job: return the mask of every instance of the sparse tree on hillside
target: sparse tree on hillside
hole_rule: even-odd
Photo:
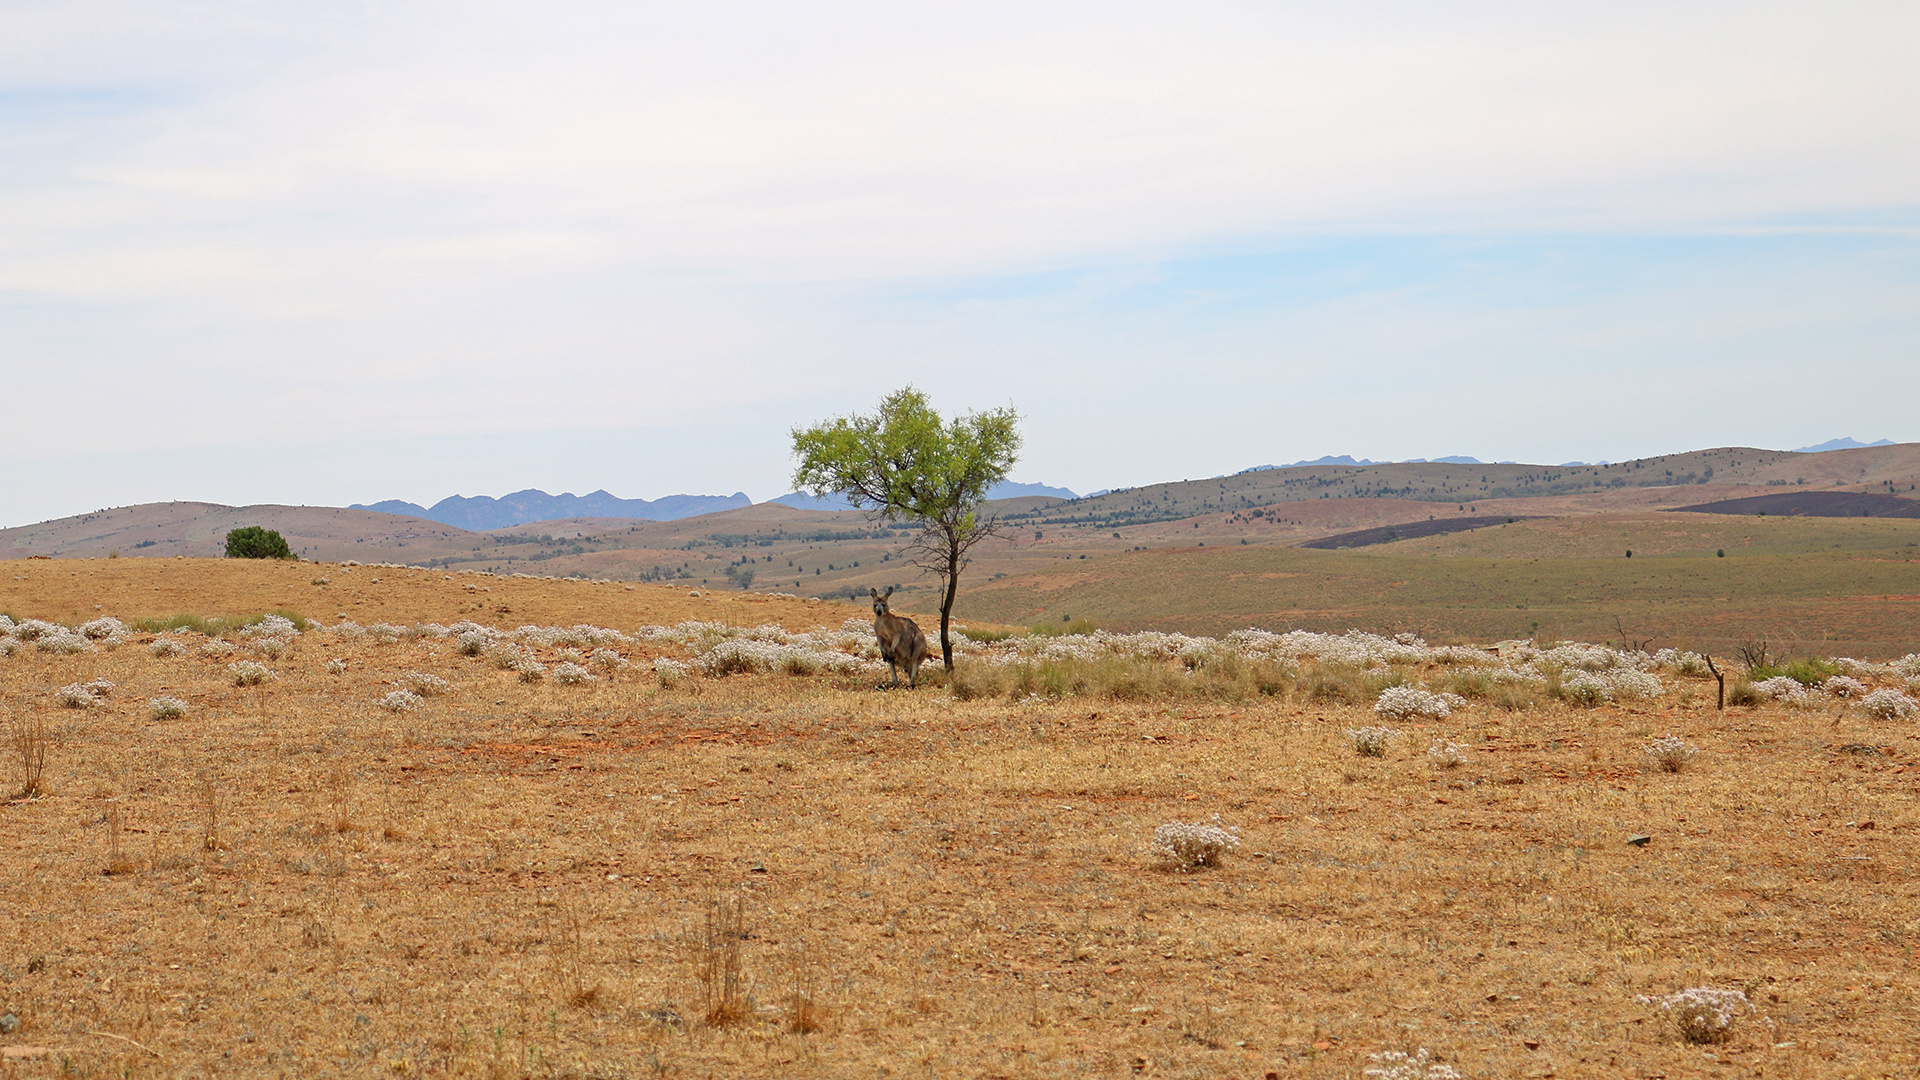
[[[296,558],[283,536],[276,531],[257,526],[247,526],[231,530],[226,537],[225,555],[230,558],[259,558],[292,559]]]
[[[835,492],[884,519],[915,521],[922,528],[909,550],[913,564],[945,581],[940,612],[940,638],[945,670],[954,668],[949,621],[970,547],[996,532],[997,519],[981,512],[988,489],[1005,478],[1016,459],[1021,442],[1017,414],[1011,407],[967,414],[944,423],[921,392],[910,386],[886,397],[875,415],[842,417],[811,427],[792,430],[793,452],[800,462],[793,477],[796,486],[820,497]]]

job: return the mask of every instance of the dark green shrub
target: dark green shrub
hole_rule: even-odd
[[[225,555],[230,558],[269,558],[290,560],[295,558],[283,536],[276,531],[257,526],[246,526],[229,531],[226,537]]]

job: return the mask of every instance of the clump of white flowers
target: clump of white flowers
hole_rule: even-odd
[[[66,628],[44,620],[30,618],[10,626],[9,631],[15,639],[25,642],[32,642],[49,633],[59,632]]]
[[[1227,854],[1241,845],[1239,829],[1225,826],[1217,815],[1209,822],[1169,822],[1156,827],[1150,850],[1174,870],[1184,872],[1218,865]]]
[[[1663,771],[1678,773],[1700,752],[1698,748],[1670,734],[1643,745],[1641,751],[1648,760]]]
[[[345,673],[347,669],[347,664],[343,659],[337,658],[330,658],[325,665],[325,669],[329,674],[336,675],[340,675]]]
[[[1739,990],[1696,987],[1665,996],[1640,996],[1635,1000],[1658,1007],[1676,1026],[1686,1041],[1699,1044],[1717,1043],[1727,1040],[1737,1019],[1757,1011],[1744,992]]]
[[[1456,768],[1464,763],[1467,747],[1461,744],[1446,742],[1437,742],[1428,747],[1427,756],[1431,764],[1438,768],[1447,769]]]
[[[99,699],[85,684],[75,683],[60,687],[54,694],[55,700],[61,707],[80,709],[91,708],[99,703]]]
[[[119,619],[111,617],[102,617],[82,624],[78,629],[79,633],[87,639],[101,643],[110,647],[123,643],[126,627]]]
[[[1569,702],[1585,705],[1599,705],[1611,700],[1613,691],[1610,681],[1596,674],[1581,669],[1563,679],[1560,687],[1562,696]]]
[[[597,649],[589,656],[589,661],[609,673],[626,667],[627,663],[617,650],[603,647]]]
[[[1754,691],[1790,707],[1809,708],[1819,705],[1822,699],[1820,694],[1788,676],[1774,676],[1752,684]]]
[[[1860,701],[1861,708],[1871,716],[1884,720],[1902,720],[1911,718],[1920,713],[1920,704],[1913,698],[1895,689],[1888,688],[1867,693]]]
[[[557,664],[552,670],[552,676],[557,683],[568,686],[575,686],[594,681],[596,677],[581,665],[569,661]]]
[[[516,665],[514,669],[519,680],[524,683],[538,683],[547,676],[547,667],[530,657],[524,661]]]
[[[397,713],[410,712],[420,707],[425,702],[421,696],[408,690],[394,690],[381,698],[379,703],[380,707],[388,711]]]
[[[218,639],[210,639],[202,644],[197,651],[203,657],[209,659],[218,659],[233,654],[234,646],[229,642]]]
[[[152,698],[148,702],[149,713],[154,720],[166,720],[180,718],[186,714],[189,705],[181,699],[165,696]]]
[[[537,665],[537,659],[530,649],[520,645],[511,643],[501,643],[492,647],[488,654],[489,661],[497,668],[503,670],[519,670],[526,665]]]
[[[456,650],[461,656],[480,656],[488,649],[494,637],[482,627],[459,632],[454,637]]]
[[[400,680],[403,687],[422,697],[436,696],[447,692],[450,686],[446,679],[430,673],[418,671],[411,671]]]
[[[652,664],[657,680],[662,687],[672,689],[685,681],[688,675],[688,667],[682,663],[667,657],[657,657]]]
[[[57,625],[33,639],[35,647],[40,651],[61,654],[73,654],[93,650],[93,642],[77,631]]]
[[[1395,686],[1384,690],[1375,702],[1374,711],[1378,715],[1397,720],[1417,718],[1445,719],[1451,716],[1454,707],[1465,702],[1456,696],[1438,694],[1408,686]]]
[[[1841,698],[1856,698],[1866,694],[1866,687],[1858,680],[1846,675],[1837,675],[1826,679],[1821,688],[1825,693]]]
[[[168,657],[178,654],[182,648],[179,639],[167,636],[159,636],[148,645],[148,652],[155,657]]]
[[[1450,1065],[1431,1061],[1430,1051],[1423,1046],[1413,1055],[1398,1051],[1386,1051],[1370,1055],[1371,1066],[1363,1070],[1362,1076],[1371,1080],[1460,1080],[1461,1074]]]
[[[1400,736],[1400,732],[1392,728],[1381,726],[1368,726],[1354,729],[1349,729],[1344,733],[1357,753],[1369,757],[1381,757],[1385,755],[1392,740]]]
[[[275,677],[273,672],[260,663],[253,661],[241,661],[229,665],[227,670],[235,686],[243,687],[258,686]]]

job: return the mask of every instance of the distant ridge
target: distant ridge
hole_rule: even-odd
[[[1241,470],[1238,475],[1281,469],[1326,466],[1351,466],[1360,467],[1385,464],[1393,464],[1397,462],[1379,462],[1368,459],[1356,459],[1348,455],[1328,455],[1318,459],[1297,461],[1289,464],[1256,466]],[[1445,463],[1450,464],[1483,464],[1479,459],[1469,456],[1447,456],[1428,459],[1409,459],[1401,464]]]
[[[995,500],[1031,496],[1044,496],[1065,499],[1080,498],[1071,490],[1042,484],[1003,481],[987,491],[987,499]],[[792,492],[767,501],[799,509],[812,510],[841,511],[854,509],[851,503],[841,496],[834,495],[818,498],[803,492]]]
[[[372,504],[353,504],[348,508],[417,517],[472,531],[482,531],[536,522],[583,517],[623,518],[667,521],[751,505],[752,500],[740,491],[730,496],[672,495],[655,500],[618,498],[601,489],[583,497],[568,493],[555,496],[536,489],[528,489],[498,498],[451,496],[428,508],[400,500],[388,500]]]
[[[1845,449],[1852,449],[1896,445],[1892,440],[1883,438],[1869,443],[1862,443],[1849,436],[1832,439],[1816,445],[1799,448],[1791,452],[1800,453],[1820,453]]]

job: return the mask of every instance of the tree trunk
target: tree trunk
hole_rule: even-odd
[[[950,638],[950,627],[951,611],[956,600],[961,553],[957,536],[951,531],[947,532],[946,585],[941,607],[940,638],[945,672],[951,673],[954,669],[953,655]]]

